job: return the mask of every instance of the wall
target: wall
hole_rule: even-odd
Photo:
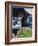
[[[4,2],[5,2],[5,0],[0,0],[0,46],[5,46],[5,3]],[[29,44],[17,44],[17,45],[13,45],[13,46],[38,46],[38,43],[29,43]],[[38,0],[13,0],[13,1],[19,1],[19,2],[34,2],[34,3],[38,3]],[[38,23],[38,15],[37,15],[37,23]],[[37,28],[37,36],[38,36],[38,28]],[[38,7],[37,7],[37,10],[38,10]],[[37,11],[37,14],[38,14],[38,11]],[[38,27],[38,24],[37,24],[37,27]],[[8,0],[9,2],[10,0]],[[38,37],[37,38],[38,39]],[[6,0],[7,1],[7,0]],[[11,0],[12,1],[12,0]],[[38,6],[38,5],[37,6]],[[38,40],[37,41],[38,41]],[[11,45],[10,46],[11,46]]]

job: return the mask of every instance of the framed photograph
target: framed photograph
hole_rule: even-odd
[[[37,42],[37,4],[36,3],[32,3],[18,2],[11,2],[7,1],[6,3],[5,1],[5,44],[15,44],[28,43],[32,43]]]

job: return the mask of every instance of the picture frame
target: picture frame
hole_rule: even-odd
[[[7,1],[7,2],[5,2],[5,44],[9,45],[10,44],[34,43],[37,42],[37,4],[36,3],[25,3],[25,2],[11,2],[11,1]],[[26,35],[25,37],[22,35],[22,37],[19,36],[19,35],[15,35],[20,33],[14,32],[14,31],[17,31],[18,28],[19,27],[19,29],[22,28],[22,31],[24,29],[26,30],[26,29],[29,29],[33,31],[28,34],[28,31],[26,31],[27,33],[23,35]],[[20,27],[18,23],[18,26],[15,30],[15,27],[13,26],[13,24],[16,25],[14,24],[15,22],[13,23],[13,21],[17,21],[16,24],[18,21],[19,20],[19,23],[20,23]],[[23,15],[24,14],[25,19],[24,18],[22,19],[23,22],[20,21],[21,19],[20,20],[18,19],[19,17],[18,17],[19,15]],[[29,21],[29,17],[27,16],[32,15],[31,17],[32,17],[32,19],[30,19],[30,22],[28,22]],[[11,36],[15,34],[14,38]],[[22,18],[23,16],[20,16],[20,18]],[[20,10],[17,10],[17,9],[20,9]],[[26,20],[26,21],[24,21],[24,20]],[[23,22],[25,22],[24,24]],[[31,27],[31,29],[29,27]],[[14,17],[14,20],[13,20]],[[23,9],[21,10],[21,9]],[[29,23],[27,24],[27,23]],[[24,27],[26,27],[24,28]],[[32,33],[30,34],[30,33]],[[17,11],[16,10],[17,10]],[[27,11],[27,12],[26,11]],[[26,15],[26,16],[25,15]],[[15,18],[16,17],[16,18]],[[26,18],[27,17],[27,18]],[[23,19],[24,19],[24,20]],[[27,23],[26,23],[27,22]],[[22,24],[21,24],[22,23]],[[16,33],[16,34],[15,33]],[[26,34],[27,34],[27,35]],[[29,35],[29,36],[28,36]],[[19,38],[20,37],[20,38]]]

